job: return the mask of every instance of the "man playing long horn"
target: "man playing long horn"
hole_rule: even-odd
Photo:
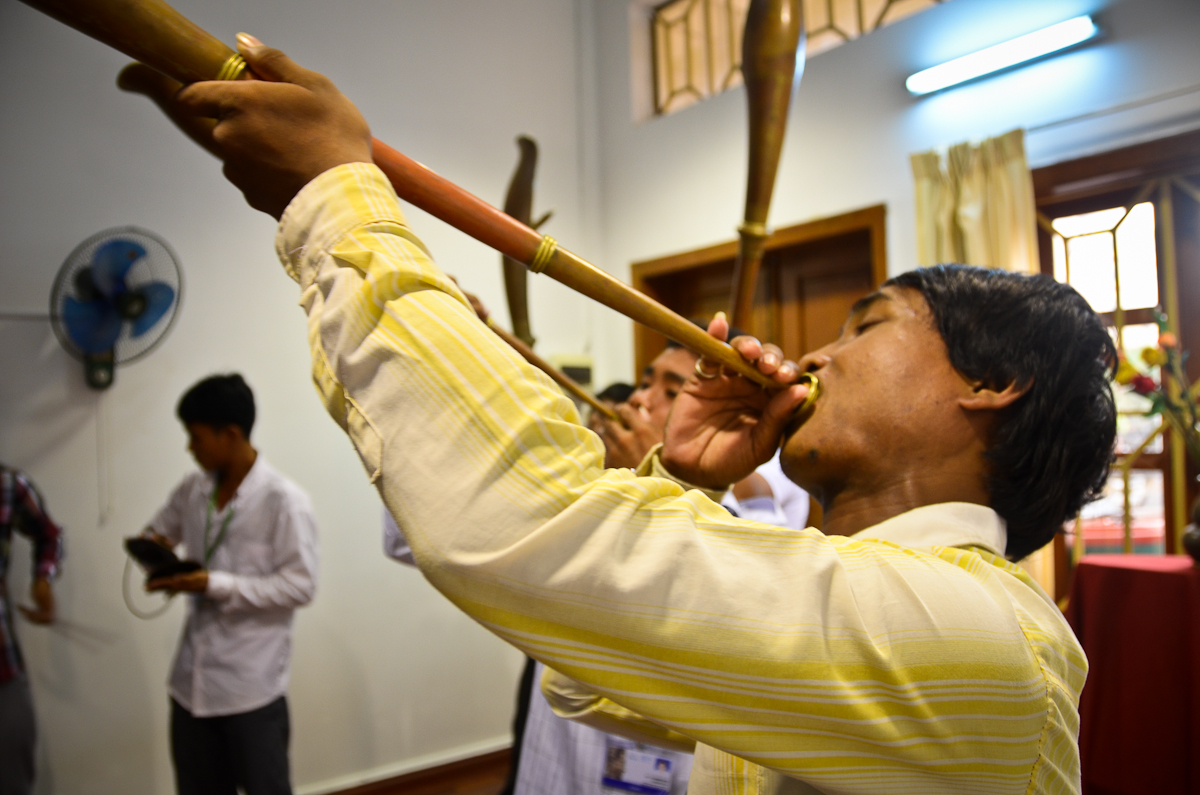
[[[218,119],[213,135],[229,176],[253,206],[280,218],[276,247],[286,270],[301,286],[318,391],[331,415],[346,430],[430,582],[489,630],[621,708],[632,726],[651,722],[698,741],[693,792],[1078,792],[1077,706],[1087,660],[1052,600],[1012,562],[1045,544],[1104,482],[1115,431],[1115,412],[1107,381],[1115,350],[1098,317],[1072,289],[1047,279],[952,266],[905,273],[854,307],[838,341],[791,364],[750,338],[737,341],[738,351],[781,385],[773,394],[704,360],[675,401],[663,442],[635,471],[604,469],[601,441],[580,425],[573,405],[478,321],[459,289],[429,260],[372,160],[367,123],[329,81],[245,36],[240,49],[260,81],[194,84],[178,94],[179,111]],[[732,518],[710,498],[766,461],[781,443],[786,474],[821,499],[828,527],[851,538],[780,529]],[[817,373],[823,389],[809,418],[796,428],[787,422],[808,388],[790,385],[804,370]]]

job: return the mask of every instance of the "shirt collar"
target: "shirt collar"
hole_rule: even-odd
[[[857,540],[878,540],[891,542],[903,546],[922,550],[934,547],[961,547],[980,546],[1002,557],[1007,544],[1007,532],[1004,520],[991,508],[976,504],[960,502],[949,502],[916,508],[861,531],[852,537]]]
[[[254,490],[257,486],[258,481],[265,476],[270,468],[262,453],[258,451],[254,462],[226,507],[238,501],[239,497]],[[207,471],[208,489],[208,498],[211,498],[217,487],[217,480],[215,474]]]

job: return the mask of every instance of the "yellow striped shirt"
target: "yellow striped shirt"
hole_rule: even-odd
[[[1060,613],[1024,572],[995,553],[996,514],[978,506],[930,506],[890,521],[929,524],[934,546],[915,550],[870,529],[857,538],[826,537],[816,530],[792,531],[733,518],[707,495],[666,478],[603,467],[603,446],[579,421],[572,403],[477,320],[459,290],[436,266],[404,221],[396,196],[376,167],[357,163],[330,170],[305,187],[282,218],[276,247],[286,269],[301,285],[317,388],[330,414],[346,430],[430,583],[489,630],[607,699],[714,750],[695,789],[703,793],[753,793],[777,771],[827,793],[1078,793],[1077,706],[1087,661]]]

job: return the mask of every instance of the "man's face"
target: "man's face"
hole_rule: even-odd
[[[224,466],[230,458],[234,434],[231,427],[217,428],[201,423],[187,423],[188,448],[199,466],[206,471],[212,472]]]
[[[684,384],[693,373],[697,356],[688,350],[681,348],[668,348],[655,359],[644,371],[639,386],[627,402],[635,408],[644,408],[648,414],[648,421],[660,429],[665,428],[667,417],[675,398]]]
[[[860,301],[852,310],[837,341],[801,359],[801,369],[818,375],[822,390],[811,417],[783,442],[782,466],[788,477],[826,500],[848,487],[870,491],[893,488],[904,473],[921,472],[923,462],[941,460],[961,452],[978,435],[957,400],[971,391],[969,383],[951,366],[946,348],[923,297],[916,290],[888,287]]]

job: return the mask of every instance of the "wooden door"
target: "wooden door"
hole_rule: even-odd
[[[885,206],[877,206],[776,231],[768,241],[748,332],[779,345],[788,358],[796,359],[835,340],[852,304],[886,281]],[[702,320],[730,307],[733,265],[737,249],[736,241],[632,265],[633,285],[684,316]],[[636,375],[666,347],[665,337],[644,327],[635,326]],[[820,505],[812,504],[809,524],[820,528]]]

